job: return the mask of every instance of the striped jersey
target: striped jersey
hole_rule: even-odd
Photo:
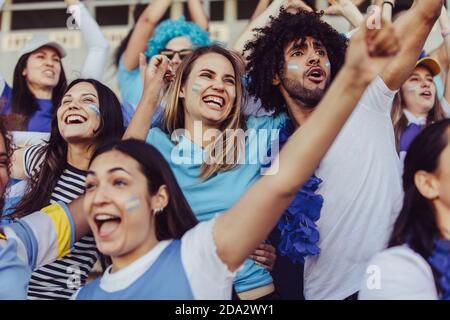
[[[28,293],[28,299],[69,299],[86,280],[98,257],[95,241],[92,236],[85,236],[79,241],[75,243],[73,249],[70,254],[63,258],[39,268],[33,273],[29,284]],[[87,173],[72,166],[67,164],[52,193],[50,202],[54,203],[58,201],[68,204],[84,193],[85,182]],[[45,157],[42,151],[43,145],[38,145],[27,148],[24,153],[24,164],[25,174],[30,177],[38,174],[42,163]]]

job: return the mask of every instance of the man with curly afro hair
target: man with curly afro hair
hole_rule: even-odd
[[[391,229],[400,209],[402,200],[401,167],[396,148],[390,113],[395,93],[411,73],[427,38],[439,16],[443,4],[442,0],[416,0],[411,9],[395,21],[394,27],[403,44],[400,52],[366,90],[357,107],[314,174],[322,181],[316,192],[324,198],[317,224],[320,238],[317,242],[320,252],[311,253],[305,260],[303,280],[304,295],[306,299],[355,299],[363,281],[369,259],[384,248],[389,238]],[[295,128],[305,123],[323,97],[344,62],[347,40],[329,25],[321,20],[321,14],[303,11],[293,14],[282,9],[277,17],[272,17],[268,25],[255,30],[255,38],[245,45],[247,57],[247,71],[250,82],[248,88],[249,94],[260,100],[264,109],[277,115],[283,112],[288,113],[290,124]],[[281,263],[276,263],[274,273],[276,282],[277,272],[286,278],[290,272],[286,270],[277,270]],[[284,232],[281,242],[292,243],[293,238],[286,242],[289,232]]]
[[[274,110],[278,112],[282,110],[285,103],[285,100],[281,92],[281,88],[274,84],[272,79],[277,78],[276,81],[283,83],[287,91],[304,103],[306,107],[314,108],[322,97],[333,78],[337,74],[344,62],[347,45],[347,39],[328,24],[320,20],[321,13],[303,11],[296,15],[290,13],[282,9],[277,19],[274,19],[270,25],[259,30],[260,37],[255,41],[245,44],[245,51],[250,50],[247,67],[251,81],[248,87],[249,93],[259,98],[264,108],[268,111]],[[288,72],[299,74],[304,70],[298,69],[298,65],[294,65],[301,52],[295,50],[309,45],[310,43],[316,47],[321,58],[318,64],[321,70],[317,70],[325,77],[322,81],[313,77],[303,77],[304,86],[298,87],[290,81],[289,74],[284,72],[285,62],[285,54],[290,55],[292,64],[288,65]],[[290,48],[285,52],[286,43],[290,43]],[[298,94],[299,89],[304,95]]]

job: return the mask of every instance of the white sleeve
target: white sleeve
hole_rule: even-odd
[[[56,203],[48,206],[37,211],[1,228],[0,230],[6,237],[7,241],[14,239],[17,243],[17,256],[34,270],[65,256],[68,254],[75,241],[75,225],[69,210],[67,206],[62,203]]]
[[[365,279],[359,294],[359,299],[364,300],[437,300],[438,297],[431,268],[425,260],[421,256],[405,246],[391,248],[384,251],[375,256],[370,263],[366,271]]]
[[[216,247],[213,235],[213,230],[216,218],[206,222],[202,222],[185,234],[182,239],[181,250],[181,256],[186,273],[193,292],[194,298],[198,300],[230,300],[235,273],[231,272],[218,256],[216,251]]]
[[[50,137],[50,133],[37,132],[25,131],[12,131],[11,134],[14,145],[23,147],[41,144],[46,143],[48,143]]]
[[[395,95],[397,91],[390,90],[380,76],[377,76],[368,87],[361,98],[360,103],[362,105],[367,109],[381,113],[390,115]]]
[[[441,103],[442,107],[447,118],[450,118],[450,105],[445,98],[442,98]]]
[[[108,41],[107,40],[102,33],[98,24],[92,17],[84,4],[81,3],[76,5],[72,5],[68,7],[68,11],[72,14],[77,24],[80,28],[83,39],[88,48],[88,52],[81,70],[81,78],[92,78],[101,81],[105,69],[109,47]]]
[[[26,148],[23,154],[23,164],[25,176],[29,178],[36,172],[37,172],[42,164],[45,158],[41,151],[43,147],[43,145],[35,145]]]

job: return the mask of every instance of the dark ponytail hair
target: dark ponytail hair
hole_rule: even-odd
[[[50,139],[47,145],[40,149],[38,156],[40,158],[44,158],[42,165],[38,172],[29,179],[27,189],[24,196],[14,209],[13,217],[23,217],[49,204],[52,193],[67,164],[67,155],[68,147],[67,143],[61,135],[58,126],[58,120],[55,113],[52,120]],[[99,101],[101,122],[99,127],[95,135],[92,139],[92,147],[96,147],[109,138],[114,137],[119,138],[124,134],[123,120],[120,102],[112,90],[98,81],[93,79],[76,79],[68,87],[66,92],[79,83],[86,82],[92,84],[96,89]],[[59,108],[60,102],[57,105]]]
[[[441,236],[439,228],[436,221],[435,210],[431,202],[420,193],[415,183],[415,174],[421,170],[432,173],[438,169],[440,156],[450,141],[446,132],[450,127],[450,118],[436,123],[424,129],[422,133],[413,141],[407,154],[404,165],[403,183],[404,195],[404,200],[402,209],[395,223],[394,228],[389,243],[389,247],[408,244],[410,248],[419,254],[426,260],[430,257],[434,249],[434,240]]]
[[[38,105],[35,97],[29,88],[25,76],[22,75],[23,71],[26,67],[28,59],[33,52],[22,55],[19,59],[15,67],[13,75],[12,100],[11,101],[11,113],[22,115],[24,118],[24,122],[21,126],[26,128],[30,117],[37,111]],[[57,107],[61,100],[67,86],[66,78],[62,63],[61,64],[61,73],[57,84],[52,91],[52,96],[53,114]]]
[[[126,140],[112,140],[99,147],[95,152],[91,159],[91,163],[98,156],[112,150],[116,150],[132,158],[138,162],[142,173],[146,176],[149,194],[154,195],[162,185],[166,186],[170,196],[168,204],[164,211],[155,216],[155,228],[156,236],[159,241],[171,239],[180,239],[187,231],[195,226],[198,222],[178,184],[167,162],[156,148],[142,141],[131,139]]]

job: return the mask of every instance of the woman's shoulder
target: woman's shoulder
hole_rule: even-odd
[[[420,254],[416,252],[407,245],[401,245],[386,249],[374,256],[370,261],[366,270],[365,281],[361,289],[359,296],[360,299],[437,299],[437,294],[434,282],[434,277],[430,265]]]

